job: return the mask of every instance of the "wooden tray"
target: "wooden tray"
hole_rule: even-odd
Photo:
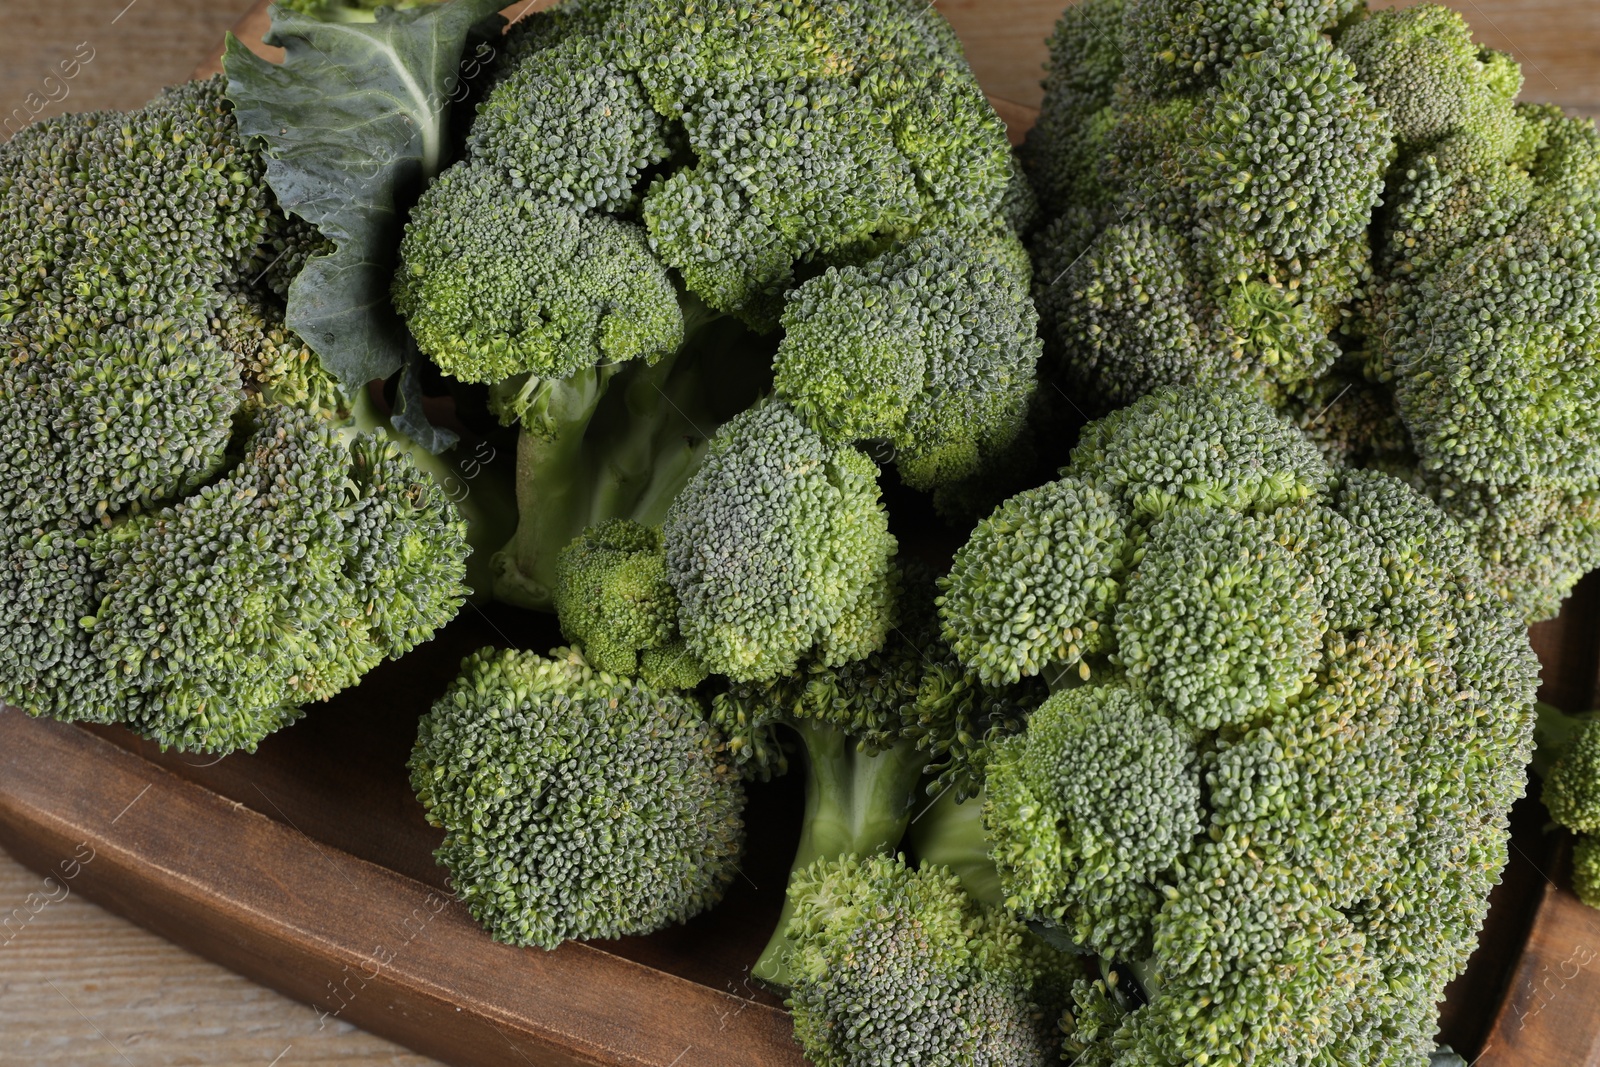
[[[551,621],[504,608],[470,609],[429,645],[263,743],[258,753],[218,761],[158,751],[121,730],[62,725],[0,709],[0,844],[36,871],[71,877],[73,889],[173,941],[336,1017],[448,1062],[471,1066],[796,1067],[803,1063],[779,1003],[746,978],[777,912],[799,817],[798,779],[753,796],[745,875],[719,909],[681,928],[646,938],[566,946],[553,953],[497,946],[470,921],[431,856],[441,836],[424,823],[403,771],[417,717],[430,705],[465,653],[488,643],[542,650],[560,641]],[[1564,837],[1545,833],[1541,806],[1526,799],[1513,812],[1513,853],[1477,953],[1446,999],[1442,1036],[1484,1067],[1559,1067],[1600,1062],[1600,917],[1563,890]],[[940,5],[966,40],[974,66],[1017,136],[1032,119],[1037,63],[1061,0],[948,0]],[[1560,619],[1533,629],[1545,671],[1544,697],[1566,707],[1594,707],[1600,642],[1600,578],[1582,584]],[[1541,58],[1600,55],[1600,24],[1587,40],[1555,32]],[[266,25],[264,0],[240,23],[240,38],[257,43]],[[1558,98],[1593,106],[1599,76]],[[1587,1],[1522,0],[1577,13]]]

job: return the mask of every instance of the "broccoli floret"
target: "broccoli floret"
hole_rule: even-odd
[[[710,670],[738,681],[771,679],[790,671],[809,653],[828,666],[860,658],[882,645],[890,619],[890,566],[897,547],[879,496],[876,466],[851,445],[829,446],[782,403],[768,403],[739,415],[718,432],[704,463],[669,509],[662,533],[668,579],[680,602],[679,627],[689,650]]]
[[[1076,206],[1094,203],[1100,192],[1094,179],[1101,140],[1090,128],[1112,103],[1115,88],[1123,73],[1122,29],[1125,0],[1081,0],[1065,8],[1051,35],[1040,115],[1017,153],[1038,196],[1043,212],[1057,218]]]
[[[1127,0],[1123,43],[1129,79],[1143,92],[1161,95],[1216,83],[1236,62],[1287,40],[1309,40],[1329,29],[1360,5],[1358,0],[1229,0],[1202,4],[1189,0]]]
[[[1426,3],[1403,9],[1370,12],[1338,37],[1338,45],[1354,62],[1360,80],[1391,119],[1396,142],[1403,151],[1425,149],[1453,135],[1469,131],[1509,149],[1517,140],[1514,101],[1523,81],[1517,64],[1505,54],[1482,49],[1472,42],[1470,27],[1457,11]]]
[[[941,1067],[1030,1067],[1059,1058],[1060,1035],[1056,1028],[1065,987],[1055,955],[1002,910],[975,903],[964,894],[959,881],[942,868],[910,869],[902,860],[879,856],[820,862],[801,873],[791,885],[797,946],[793,989],[788,1002],[794,1016],[796,1037],[810,1062],[822,1067],[868,1067],[910,1063]]]
[[[1032,249],[1046,360],[1071,395],[1099,414],[1159,387],[1245,383],[1304,427],[1336,460],[1392,472],[1428,495],[1467,530],[1493,589],[1529,620],[1552,616],[1579,575],[1597,565],[1595,523],[1600,498],[1592,383],[1594,320],[1600,317],[1592,254],[1600,228],[1600,140],[1591,121],[1564,117],[1557,108],[1514,103],[1523,78],[1512,58],[1475,45],[1460,14],[1432,3],[1378,12],[1347,2],[1195,4],[1185,0],[1091,0],[1064,15],[1052,50],[1044,112],[1023,156],[1052,218],[1036,233]]]
[[[1218,314],[1200,283],[1190,240],[1142,214],[1087,234],[1078,215],[1066,214],[1047,227],[1036,242],[1037,268],[1036,300],[1051,337],[1047,349],[1073,393],[1099,406],[1124,406],[1157,386],[1225,382],[1239,376],[1243,368],[1214,345]]]
[[[337,427],[297,412],[263,412],[236,467],[179,503],[134,516],[89,539],[88,563],[97,575],[98,607],[81,621],[96,659],[118,677],[118,719],[145,736],[187,751],[252,749],[265,735],[299,718],[301,704],[328,698],[353,685],[382,659],[401,656],[454,616],[463,597],[465,529],[441,488],[380,434],[358,436],[346,443]]]
[[[514,63],[483,102],[471,127],[467,146],[470,156],[498,168],[501,183],[534,195],[605,212],[622,212],[638,206],[637,187],[645,171],[673,155],[668,124],[650,108],[637,79],[628,70],[609,62],[595,44],[582,36],[566,36],[539,53],[537,62]],[[535,16],[548,18],[566,8]]]
[[[1556,822],[1580,834],[1600,834],[1600,723],[1590,716],[1570,716],[1551,705],[1541,702],[1536,737],[1538,748],[1534,767],[1544,781],[1542,800]]]
[[[1535,735],[1536,745],[1532,766],[1543,781],[1541,798],[1553,821],[1576,835],[1572,850],[1572,891],[1587,905],[1600,909],[1600,719],[1594,712],[1570,715],[1552,705],[1540,701]]]
[[[939,603],[944,634],[965,666],[988,679],[1040,674],[1058,689],[1014,731],[989,737],[983,815],[986,847],[1007,904],[1105,960],[1115,979],[1080,983],[1069,1046],[1085,1063],[1418,1062],[1432,1051],[1438,1000],[1469,957],[1507,850],[1506,810],[1522,789],[1538,670],[1523,627],[1486,588],[1467,538],[1442,511],[1401,481],[1375,471],[1335,471],[1308,440],[1255,396],[1234,391],[1161,389],[1087,429],[1059,480],[1003,504],[958,553]],[[939,811],[916,834],[919,854],[977,871],[970,816],[944,832]]]
[[[1004,869],[1009,908],[1059,924],[1075,943],[1095,945],[1101,953],[1120,959],[1142,959],[1150,955],[1149,927],[1163,900],[1153,883],[1187,851],[1202,827],[1199,759],[1186,724],[1158,713],[1154,704],[1133,690],[1114,686],[1090,686],[1054,694],[1029,717],[1025,741],[999,741],[987,777],[992,845],[998,866]]]
[[[1368,256],[1366,233],[1392,149],[1387,120],[1357,81],[1351,61],[1320,36],[1295,37],[1237,58],[1207,92],[1155,99],[1120,83],[1093,117],[1081,120],[1081,141],[1069,154],[1047,141],[1037,150],[1047,183],[1079,189],[1088,205],[1064,210],[1035,240],[1036,287],[1049,352],[1068,380],[1102,410],[1130,401],[1155,386],[1240,381],[1257,383],[1268,397],[1282,399],[1329,369],[1340,352],[1331,336],[1349,315],[1342,306],[1360,291]],[[1071,82],[1089,71],[1052,71],[1052,78]],[[1063,52],[1060,62],[1087,62],[1080,50]]]
[[[1600,319],[1600,287],[1593,248],[1600,239],[1600,199],[1588,178],[1600,164],[1600,144],[1589,121],[1521,109],[1510,120],[1534,132],[1545,150],[1519,158],[1479,132],[1451,134],[1413,162],[1401,181],[1380,252],[1385,271],[1364,311],[1366,373],[1386,384],[1415,454],[1413,479],[1471,532],[1496,590],[1529,620],[1553,616],[1577,578],[1600,562],[1595,537],[1600,468],[1596,460],[1600,423],[1589,397],[1596,352],[1593,323]]]
[[[660,530],[626,520],[612,519],[584,532],[557,558],[555,604],[564,636],[584,648],[588,659],[599,669],[621,675],[639,677],[659,688],[694,688],[708,672],[688,650],[678,631],[678,599],[668,580]]]
[[[409,764],[412,785],[431,823],[446,830],[437,856],[472,915],[498,941],[553,949],[566,940],[643,934],[684,921],[716,903],[734,877],[743,837],[743,788],[718,736],[695,698],[594,670],[576,650],[558,649],[549,657],[487,648],[465,659],[460,676],[422,720]]]
[[[688,288],[718,310],[749,315],[760,328],[791,282],[793,264],[810,256],[847,255],[879,234],[908,228],[920,214],[912,168],[896,149],[886,114],[870,104],[867,94],[844,81],[734,82],[706,93],[684,122],[695,164],[653,184],[645,200],[644,219],[662,261],[679,270]]]
[[[1039,354],[1036,317],[1027,299],[1029,276],[1026,254],[1013,236],[933,231],[918,236],[861,267],[836,268],[797,287],[784,312],[785,333],[775,358],[775,390],[830,441],[888,440],[903,480],[926,491],[963,482],[982,471],[983,460],[1017,437],[1035,384],[1033,369]]]
[[[403,266],[395,280],[394,301],[419,343],[445,372],[463,381],[496,383],[523,373],[563,380],[593,365],[640,359],[653,362],[683,343],[683,314],[673,282],[651,252],[645,231],[635,224],[579,209],[555,197],[535,197],[507,182],[500,170],[469,164],[448,169],[415,206],[402,245]]]
[[[494,496],[486,478],[460,509],[449,497],[447,464],[392,443],[364,397],[352,406],[283,320],[282,298],[293,271],[321,245],[310,229],[283,216],[265,183],[263,161],[239,134],[219,78],[169,90],[140,111],[66,116],[36,125],[0,149],[0,219],[30,220],[24,232],[1,226],[0,337],[16,357],[0,367],[0,484],[0,695],[34,715],[122,724],[167,746],[222,752],[248,747],[300,716],[300,706],[351,686],[381,659],[404,653],[450,619],[462,603],[468,546],[461,516]]]
[[[1574,892],[1583,903],[1591,907],[1600,908],[1600,839],[1590,835],[1581,835],[1573,846],[1572,861],[1572,887]]]
[[[819,9],[776,2],[698,4],[691,16],[665,0],[564,4],[513,29],[466,141],[466,154],[427,190],[408,221],[393,295],[420,348],[454,378],[492,384],[497,413],[523,430],[518,467],[523,524],[498,559],[496,595],[526,607],[551,608],[556,555],[586,528],[614,517],[657,526],[719,426],[772,388],[773,354],[781,321],[790,355],[777,392],[842,445],[864,436],[889,439],[908,481],[939,494],[946,511],[967,508],[987,473],[1022,465],[1022,435],[1038,349],[1024,257],[1008,225],[1027,225],[1031,201],[1005,137],[946,22],[927,5],[908,0],[856,0]],[[838,382],[861,364],[842,348],[859,330],[841,326],[840,298],[883,309],[882,340],[913,344],[888,377],[905,386],[888,409],[834,421],[833,396],[818,396],[813,382]]]

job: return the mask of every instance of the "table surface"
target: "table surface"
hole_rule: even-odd
[[[0,909],[49,901],[0,953],[0,1067],[81,1064],[203,1064],[209,1067],[283,1067],[316,1062],[426,1067],[433,1062],[331,1019],[324,1027],[314,1011],[227,972],[48,884],[0,852]],[[245,0],[8,0],[0,20],[0,122],[19,113],[41,117],[69,110],[137,106],[162,85],[183,80],[248,4]],[[1525,95],[1600,116],[1600,4],[1590,0],[1455,0],[1484,43],[1513,53],[1525,66]],[[939,0],[939,6],[973,45],[978,72],[995,95],[1026,106],[1036,103],[1042,27],[1063,4],[1058,0],[1024,0],[1011,6],[1036,10],[1038,18],[1000,21],[984,15],[993,0]]]

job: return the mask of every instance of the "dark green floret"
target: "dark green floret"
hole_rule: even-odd
[[[859,0],[822,6],[714,1],[686,12],[669,0],[574,0],[523,20],[509,32],[459,159],[424,194],[407,222],[393,297],[420,349],[455,379],[492,384],[495,411],[523,432],[518,461],[522,524],[497,559],[496,596],[530,608],[552,608],[557,554],[585,529],[613,517],[657,526],[721,424],[773,389],[838,447],[869,440],[948,511],[969,510],[987,476],[1024,465],[1023,432],[1039,349],[1026,260],[1010,227],[1029,225],[1034,205],[995,116],[940,14],[916,0]],[[848,385],[859,370],[893,348],[894,358],[859,396]],[[857,320],[863,308],[878,310],[870,329]]]
[[[1131,81],[1142,91],[1156,96],[1216,83],[1237,61],[1288,40],[1312,38],[1333,26],[1360,5],[1359,0],[1223,0],[1202,3],[1195,0],[1127,0],[1123,44]]]
[[[265,735],[300,718],[300,707],[350,688],[381,661],[405,654],[455,615],[464,598],[466,530],[444,491],[380,432],[348,437],[337,426],[301,412],[269,410],[259,414],[237,466],[177,504],[134,516],[87,539],[87,562],[97,576],[98,605],[81,622],[93,654],[117,679],[117,718],[143,735],[187,751],[253,749]]]
[[[1089,0],[1069,7],[1053,37],[1043,110],[1021,154],[1046,214],[1031,241],[1047,371],[1091,414],[1105,413],[1159,387],[1234,384],[1255,388],[1339,462],[1389,471],[1428,495],[1467,531],[1495,593],[1530,621],[1553,616],[1579,576],[1599,564],[1600,476],[1594,381],[1600,296],[1594,250],[1600,243],[1600,138],[1592,124],[1549,106],[1516,103],[1523,76],[1512,58],[1476,44],[1461,14],[1434,3],[1381,11],[1344,0],[1202,4],[1183,0]]]
[[[1069,67],[1052,73],[1044,112],[1052,117],[1031,137],[1025,157],[1039,188],[1056,191],[1057,217],[1035,238],[1036,284],[1047,349],[1068,380],[1103,412],[1161,385],[1252,382],[1276,399],[1327,371],[1340,354],[1331,336],[1349,314],[1340,307],[1357,294],[1367,263],[1366,233],[1392,151],[1388,120],[1358,81],[1351,61],[1322,35],[1292,36],[1230,58],[1214,84],[1175,96],[1151,96],[1123,79],[1093,87],[1089,75],[1119,77],[1083,36],[1089,14],[1079,14],[1061,28],[1055,60]],[[1123,33],[1133,36],[1152,4],[1129,7]]]
[[[1066,1047],[1078,1062],[1117,1067],[1154,1063],[1423,1063],[1433,1051],[1439,1000],[1470,954],[1507,853],[1506,811],[1524,787],[1538,669],[1521,622],[1485,587],[1467,537],[1441,510],[1400,480],[1374,471],[1336,471],[1298,430],[1250,392],[1161,389],[1088,428],[1059,480],[1003,503],[958,552],[939,602],[944,635],[964,666],[991,680],[1039,675],[1056,689],[1014,728],[988,735],[980,834],[969,803],[938,805],[920,820],[913,840],[923,858],[952,865],[969,885],[1105,962],[1101,981],[1078,983]]]
[[[1592,714],[1570,716],[1551,705],[1541,702],[1536,737],[1538,746],[1535,768],[1544,780],[1542,800],[1556,822],[1580,834],[1600,834],[1600,722]]]
[[[887,440],[902,478],[912,487],[931,491],[979,476],[985,460],[1019,435],[1035,384],[1033,369],[1039,354],[1036,317],[1027,299],[1030,274],[1025,251],[1011,234],[932,230],[859,267],[834,268],[796,288],[784,312],[785,334],[775,357],[775,390],[832,441]]]
[[[36,124],[0,149],[0,341],[11,355],[0,367],[0,695],[33,715],[122,724],[167,746],[218,752],[247,748],[299,717],[301,706],[352,686],[379,661],[407,652],[452,618],[466,594],[467,528],[461,516],[493,496],[485,478],[471,503],[458,508],[445,485],[450,467],[394,441],[366,396],[351,404],[283,319],[287,285],[322,242],[308,226],[283,216],[265,183],[263,160],[241,137],[218,78],[169,90],[137,112],[70,115]]]
[[[831,666],[860,658],[882,645],[891,619],[890,567],[898,543],[889,532],[873,462],[852,445],[829,446],[782,403],[766,403],[731,420],[717,435],[703,464],[672,505],[662,530],[667,576],[680,601],[679,627],[688,648],[709,670],[737,681],[771,679],[794,669],[804,655]]]
[[[445,842],[436,854],[472,915],[500,942],[553,949],[566,940],[645,934],[684,921],[716,903],[734,877],[743,837],[743,787],[701,705],[692,696],[594,670],[576,650],[558,649],[549,657],[487,648],[467,658],[451,688],[422,720],[409,764],[412,784],[432,824],[445,829]]]
[[[1553,821],[1576,835],[1572,853],[1572,889],[1590,907],[1600,908],[1600,718],[1593,712],[1570,715],[1549,704],[1540,701],[1535,736],[1537,746],[1532,765],[1543,781],[1541,798]]]

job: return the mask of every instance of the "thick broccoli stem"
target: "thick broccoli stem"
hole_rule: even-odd
[[[548,610],[553,606],[554,559],[575,534],[572,516],[587,513],[588,498],[594,489],[585,460],[585,435],[616,368],[610,366],[587,369],[565,380],[538,382],[539,406],[538,416],[523,414],[517,459],[517,493],[520,516],[515,533],[494,559],[494,594],[496,599],[528,608]]]
[[[909,822],[926,757],[909,740],[874,755],[860,751],[854,739],[836,727],[806,721],[791,723],[804,743],[807,766],[806,807],[790,879],[820,860],[852,855],[864,856],[893,849],[900,843]],[[752,969],[752,975],[770,985],[786,989],[793,985],[789,962],[793,941],[788,934],[794,906],[787,896],[771,939]]]
[[[495,597],[534,610],[554,610],[555,559],[583,530],[613,517],[655,526],[704,459],[710,437],[722,423],[754,401],[770,376],[770,361],[761,357],[747,332],[734,321],[690,300],[685,308],[686,343],[653,364],[601,365],[560,381],[539,381],[520,387],[522,395],[502,405],[518,414],[523,428],[518,441],[517,488],[521,518],[515,534],[496,558]]]
[[[472,591],[471,602],[482,603],[492,598],[493,578],[492,558],[517,526],[518,512],[512,488],[488,455],[471,454],[461,444],[445,455],[435,455],[395,430],[387,417],[373,399],[370,388],[359,391],[350,408],[351,422],[346,432],[349,438],[361,433],[380,434],[411,459],[415,466],[441,485],[447,498],[451,500],[467,525],[467,541],[472,551],[467,563],[466,582]]]
[[[910,825],[911,845],[920,865],[940,865],[948,868],[958,877],[969,896],[982,903],[997,907],[1005,903],[998,870],[990,857],[990,843],[982,822],[983,794],[958,802],[953,791],[948,789],[919,810]]]

